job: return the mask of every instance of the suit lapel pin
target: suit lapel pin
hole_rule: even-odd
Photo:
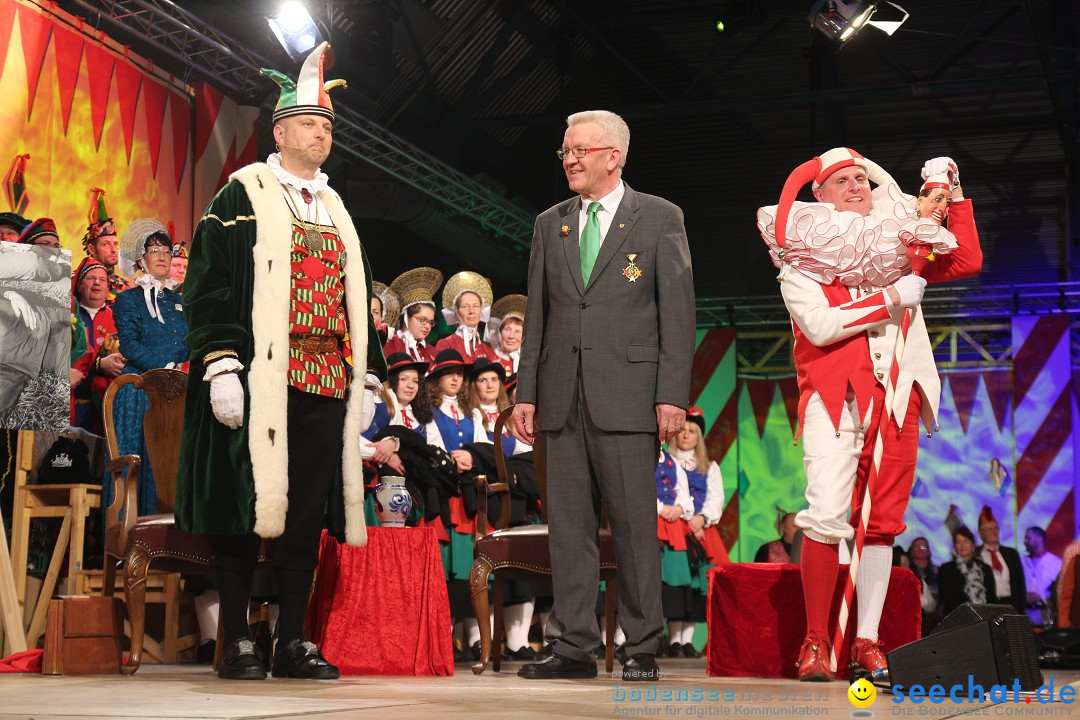
[[[619,229],[621,229],[625,228],[625,223],[621,223],[618,225]]]
[[[629,262],[628,266],[625,267],[622,274],[627,278],[628,282],[634,283],[637,279],[641,277],[643,273],[635,263],[636,258],[639,254],[635,253],[630,253],[626,255]]]
[[[570,233],[570,227],[567,225],[563,225],[560,230],[561,236],[566,237],[568,237]]]

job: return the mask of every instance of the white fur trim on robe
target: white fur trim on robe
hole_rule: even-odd
[[[277,179],[268,166],[254,163],[230,176],[243,184],[258,220],[256,242],[253,252],[255,272],[253,291],[252,331],[255,351],[248,375],[248,391],[250,396],[249,445],[255,489],[255,533],[264,538],[278,537],[283,533],[288,505],[287,399],[289,355],[289,308],[291,269],[291,236],[292,216]],[[318,194],[342,240],[346,254],[345,279],[346,308],[350,322],[359,322],[366,332],[350,334],[353,361],[366,364],[367,352],[366,323],[368,303],[360,242],[350,217],[336,192],[329,190]],[[358,547],[366,544],[367,534],[364,522],[362,461],[357,440],[360,436],[363,392],[347,393],[343,440],[342,468],[347,542]]]

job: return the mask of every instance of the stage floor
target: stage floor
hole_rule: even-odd
[[[658,684],[623,684],[607,676],[588,681],[526,681],[516,676],[517,663],[503,663],[503,672],[474,676],[467,665],[458,665],[454,677],[432,678],[396,677],[352,677],[326,682],[269,679],[261,682],[226,682],[215,677],[208,666],[187,665],[175,666],[144,665],[134,677],[51,677],[24,675],[0,675],[0,718],[32,718],[39,720],[74,718],[264,719],[282,720],[305,717],[333,720],[348,718],[420,718],[424,720],[506,718],[511,720],[620,717],[702,718],[715,717],[802,718],[895,717],[1080,717],[1080,705],[1053,704],[987,705],[950,703],[912,705],[909,700],[897,706],[888,695],[880,694],[868,711],[857,711],[848,700],[846,683],[801,684],[793,681],[746,678],[707,678],[704,660],[660,660],[665,677]],[[1055,695],[1064,683],[1080,684],[1080,670],[1044,670],[1044,680],[1054,675]],[[638,700],[633,692],[659,693],[661,698]],[[684,691],[691,700],[675,696]]]

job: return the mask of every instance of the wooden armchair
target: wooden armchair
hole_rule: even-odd
[[[538,575],[551,577],[551,565],[548,540],[546,489],[546,467],[542,438],[539,434],[534,446],[533,459],[540,496],[542,524],[508,528],[510,480],[505,456],[502,450],[502,432],[513,410],[511,405],[500,413],[494,428],[495,456],[499,482],[491,484],[485,476],[477,477],[478,507],[474,553],[475,558],[470,575],[471,597],[481,636],[481,658],[471,667],[474,674],[482,674],[490,658],[495,672],[500,671],[501,657],[498,647],[493,648],[490,624],[486,620],[489,614],[488,582],[494,574],[493,594],[494,604],[494,638],[501,638],[503,631],[503,580],[536,580]],[[616,558],[614,542],[609,528],[601,527],[599,534],[600,579],[605,581],[606,644],[605,664],[606,672],[612,673],[614,661],[614,641],[616,618]],[[504,494],[500,518],[493,532],[487,533],[487,503],[489,493]]]
[[[150,569],[166,573],[166,627],[163,660],[175,663],[176,654],[197,642],[197,635],[179,636],[179,572],[208,574],[212,560],[212,549],[209,537],[187,533],[175,528],[173,510],[187,379],[185,372],[168,369],[155,369],[140,375],[121,375],[108,387],[104,399],[104,425],[110,460],[106,467],[113,484],[113,499],[106,511],[105,551],[103,594],[112,596],[117,563],[122,559],[125,597],[129,616],[131,645],[129,658],[122,671],[129,675],[137,671],[141,663],[145,637],[145,604],[147,600],[147,577]],[[144,391],[149,399],[149,408],[145,414],[143,428],[148,456],[144,458],[132,454],[119,456],[113,416],[113,405],[117,391],[127,384]],[[138,517],[138,480],[142,462],[150,462],[154,474],[158,514]]]

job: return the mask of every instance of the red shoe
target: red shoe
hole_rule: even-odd
[[[873,672],[887,668],[887,661],[882,651],[880,642],[870,640],[865,638],[857,637],[851,649],[849,668],[854,670],[857,666],[868,671]]]
[[[833,678],[830,669],[830,643],[815,636],[811,635],[806,637],[799,652],[799,659],[796,665],[798,672],[798,679],[804,682],[829,681]]]

